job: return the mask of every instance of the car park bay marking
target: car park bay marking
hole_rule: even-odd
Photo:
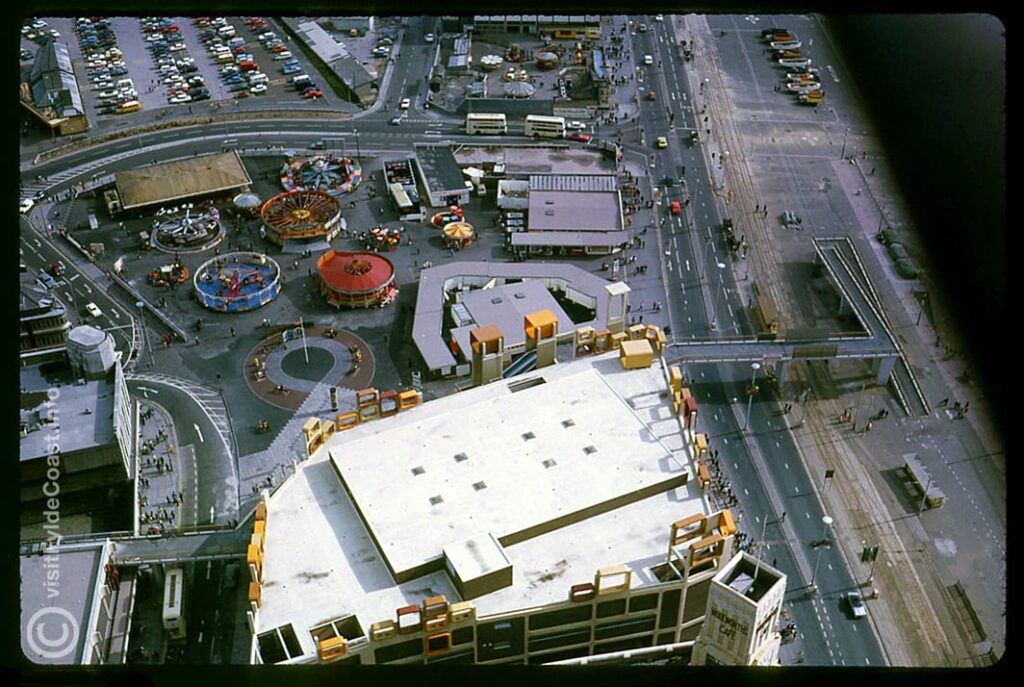
[[[826,65],[826,68],[829,72],[835,82],[839,84],[840,80],[837,75],[832,65]]]

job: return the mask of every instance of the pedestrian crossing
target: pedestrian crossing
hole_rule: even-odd
[[[103,159],[102,163],[83,165],[63,170],[56,174],[40,179],[35,177],[30,183],[24,183],[22,187],[22,195],[30,196],[39,191],[45,191],[61,183],[88,173],[91,171],[137,154],[137,149],[113,154]],[[113,175],[103,175],[97,174],[83,183],[83,190],[107,183],[113,180]]]

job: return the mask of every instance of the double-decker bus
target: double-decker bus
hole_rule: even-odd
[[[564,117],[560,117],[537,115],[528,115],[525,120],[525,124],[524,135],[530,137],[540,137],[563,138],[565,134],[566,129]]]
[[[466,134],[503,134],[507,133],[507,122],[505,113],[472,113],[467,115],[466,120]]]

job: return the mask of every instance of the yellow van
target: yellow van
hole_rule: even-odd
[[[119,113],[127,113],[139,111],[141,108],[141,104],[136,100],[129,100],[131,101],[126,101],[118,105],[117,108]]]

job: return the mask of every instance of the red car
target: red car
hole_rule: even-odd
[[[680,201],[672,201],[670,204],[671,213],[674,215],[680,215],[682,208]]]
[[[651,90],[653,91],[648,91],[647,96],[647,100],[651,101],[655,101],[656,99],[656,95],[655,91]]]
[[[250,97],[250,94],[248,90],[242,90],[238,92],[237,92],[235,97],[238,98],[245,98]]]
[[[241,62],[238,66],[241,72],[258,70],[259,66],[253,61],[248,60]]]
[[[571,133],[566,136],[567,140],[577,141],[582,142],[589,142],[590,138],[590,135],[585,133]]]
[[[322,91],[318,89],[313,89],[304,93],[303,97],[307,99],[314,99],[318,97],[322,97],[323,95]]]

